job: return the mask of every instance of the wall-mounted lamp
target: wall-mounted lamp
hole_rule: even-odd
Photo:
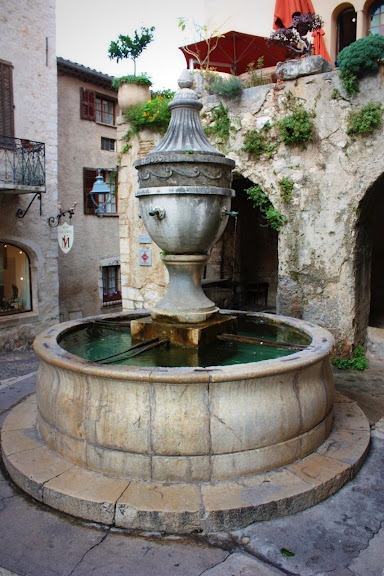
[[[74,203],[71,208],[70,208],[66,210],[62,210],[61,205],[61,203],[58,203],[57,207],[59,212],[56,216],[52,216],[48,218],[48,223],[50,227],[56,227],[60,224],[61,218],[68,214],[69,218],[70,219],[71,219],[74,213],[77,202],[74,202]]]
[[[111,193],[110,187],[105,183],[101,174],[101,169],[98,169],[98,176],[97,176],[92,189],[88,194],[90,195],[92,202],[96,208],[95,213],[97,216],[102,217],[106,212],[106,206],[110,199],[109,197]]]

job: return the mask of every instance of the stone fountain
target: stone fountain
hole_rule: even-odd
[[[93,323],[93,318],[54,326],[38,336],[33,347],[41,360],[37,381],[37,394],[15,408],[3,424],[2,441],[4,462],[12,479],[26,492],[51,507],[88,520],[135,530],[169,533],[209,532],[239,528],[250,523],[292,513],[315,504],[337,490],[356,473],[364,459],[369,441],[369,426],[360,409],[346,398],[334,399],[334,385],[329,356],[334,340],[328,331],[308,322],[273,315],[248,313],[260,321],[299,330],[308,337],[309,344],[293,354],[270,360],[230,365],[164,367],[111,365],[90,362],[67,351],[60,345],[67,336]],[[133,342],[166,341],[172,346],[202,347],[224,333],[236,333],[237,312],[221,311],[202,293],[201,276],[211,248],[222,234],[231,211],[231,172],[235,165],[208,142],[201,128],[199,114],[201,104],[191,86],[191,79],[186,72],[180,80],[180,88],[171,104],[172,118],[168,131],[159,147],[138,162],[140,214],[151,238],[161,247],[170,278],[168,291],[147,317],[137,312],[123,315],[130,321]]]

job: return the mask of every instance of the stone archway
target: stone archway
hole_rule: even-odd
[[[235,175],[232,186],[236,193],[236,197],[232,201],[232,210],[238,212],[237,218],[229,218],[227,226],[221,238],[213,248],[205,276],[207,294],[221,307],[232,307],[233,309],[274,310],[276,303],[278,256],[278,234],[267,225],[259,210],[253,207],[247,196],[245,190],[254,185],[252,181],[240,175]],[[220,294],[224,301],[217,301]],[[221,280],[220,287],[215,280]]]
[[[356,257],[355,287],[357,307],[356,312],[356,343],[364,343],[367,325],[379,328],[384,328],[384,269],[382,264],[384,259],[384,235],[383,231],[384,211],[384,173],[370,187],[360,204],[360,216],[357,228]]]

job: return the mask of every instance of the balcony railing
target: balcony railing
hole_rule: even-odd
[[[33,191],[33,188],[39,187],[40,189],[45,186],[45,145],[44,143],[23,139],[9,137],[0,135],[0,190]]]

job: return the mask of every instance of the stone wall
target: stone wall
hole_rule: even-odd
[[[38,0],[28,5],[20,0],[11,3],[6,0],[0,0],[1,26],[0,59],[13,64],[13,78],[15,133],[16,137],[45,143],[46,192],[42,196],[42,215],[37,198],[23,219],[17,218],[16,211],[20,208],[25,210],[34,194],[0,194],[0,241],[18,246],[28,255],[31,275],[33,311],[0,318],[0,349],[28,347],[36,334],[58,321],[58,251],[57,238],[47,222],[48,215],[57,214],[57,77],[55,35],[55,0]]]
[[[276,302],[276,311],[285,315],[299,317],[328,328],[336,338],[339,352],[348,353],[355,344],[364,342],[369,318],[370,288],[370,249],[367,243],[371,205],[364,199],[376,185],[383,171],[382,152],[384,144],[383,130],[376,130],[371,136],[354,140],[346,134],[348,113],[371,100],[383,102],[384,95],[379,74],[368,77],[360,83],[360,92],[351,100],[342,95],[338,72],[334,71],[280,83],[245,89],[237,99],[221,99],[232,121],[233,130],[225,154],[236,161],[235,173],[262,187],[276,209],[287,217],[287,223],[281,228],[278,241],[278,282]],[[163,293],[166,280],[164,270],[158,258],[158,250],[153,245],[153,267],[138,267],[138,234],[145,232],[137,215],[138,203],[133,194],[137,184],[135,168],[125,168],[126,214],[129,219],[129,232],[122,238],[122,267],[124,271],[124,308],[150,307]],[[314,113],[314,139],[305,149],[281,143],[270,159],[265,154],[257,161],[243,150],[245,132],[262,127],[268,120],[271,124],[288,114],[285,105],[288,93]],[[283,176],[294,182],[292,199],[287,203],[281,197],[279,183]],[[134,147],[123,158],[123,165],[130,166],[139,153],[140,142],[136,141]],[[219,96],[204,96],[204,111],[217,105]],[[273,141],[277,136],[273,128],[270,132]]]

